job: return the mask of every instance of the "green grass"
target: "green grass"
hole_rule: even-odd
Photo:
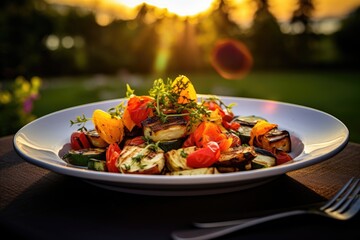
[[[360,127],[358,121],[360,114],[358,107],[360,103],[360,72],[326,72],[304,71],[302,72],[253,72],[245,78],[241,80],[226,80],[213,73],[206,74],[194,73],[186,74],[192,81],[198,93],[207,93],[221,95],[267,99],[298,104],[318,109],[326,112],[334,116],[340,120],[349,128],[351,141],[360,143]],[[44,79],[44,85],[41,94],[41,98],[36,102],[34,112],[37,116],[41,116],[50,113],[54,111],[81,104],[116,98],[124,97],[126,90],[126,83],[129,83],[136,91],[135,93],[139,95],[146,94],[152,83],[158,76],[97,76],[91,77],[51,79]],[[164,78],[170,77],[174,79],[177,75],[170,76],[160,76]]]

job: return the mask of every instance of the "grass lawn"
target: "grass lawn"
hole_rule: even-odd
[[[360,72],[345,72],[333,71],[326,72],[304,71],[302,72],[253,72],[245,78],[241,80],[225,80],[214,73],[204,74],[196,73],[186,74],[192,81],[198,93],[207,93],[221,95],[267,99],[292,103],[303,105],[321,110],[334,116],[343,122],[350,129],[350,141],[356,142],[360,143],[360,126],[358,122],[360,118],[360,112],[357,107],[360,103]],[[115,76],[105,76],[99,75],[88,77],[70,77],[64,78],[44,79],[44,83],[41,92],[41,98],[36,102],[34,112],[39,117],[54,111],[81,104],[116,98],[124,97],[126,90],[126,82],[131,85],[137,95],[147,94],[148,89],[152,86],[152,81],[160,76],[123,75]],[[177,75],[171,76],[162,76],[165,80],[166,77],[175,78]]]

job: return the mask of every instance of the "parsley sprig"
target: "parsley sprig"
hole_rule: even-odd
[[[169,77],[166,82],[161,78],[154,81],[153,86],[149,91],[149,95],[153,97],[156,101],[155,107],[155,114],[162,122],[166,122],[169,117],[189,116],[189,128],[194,124],[202,120],[203,116],[209,116],[210,112],[206,106],[204,106],[204,100],[198,103],[197,100],[189,99],[185,96],[181,96],[181,92],[187,89],[190,82],[178,81],[173,86],[173,82]],[[179,99],[180,97],[184,100],[183,103],[179,103]]]
[[[87,129],[85,126],[87,122],[92,120],[92,118],[89,118],[85,116],[85,114],[80,115],[82,116],[78,116],[74,119],[76,120],[70,120],[70,126],[77,125],[79,126],[78,131],[87,131]],[[125,107],[124,102],[121,102],[116,106],[109,109],[107,111],[111,116],[113,118],[121,118],[123,114]]]

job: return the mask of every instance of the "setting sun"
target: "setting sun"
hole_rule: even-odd
[[[211,7],[213,0],[199,0],[195,1],[191,0],[174,0],[170,1],[166,0],[149,0],[145,1],[139,0],[108,0],[108,2],[114,1],[115,2],[124,5],[128,7],[136,7],[144,3],[161,8],[167,9],[170,13],[173,13],[180,16],[193,16],[198,14],[207,10]]]

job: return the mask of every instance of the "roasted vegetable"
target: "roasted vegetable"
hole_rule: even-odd
[[[172,91],[179,95],[178,102],[180,104],[185,104],[190,102],[191,101],[196,101],[197,97],[197,95],[194,87],[190,80],[185,76],[184,75],[180,75],[174,80],[171,86],[172,86]]]
[[[125,173],[151,174],[161,174],[164,168],[165,164],[165,160],[163,151],[159,150],[154,152],[150,147],[146,148],[135,146],[125,146],[120,155],[116,163],[116,165],[120,172]]]
[[[218,144],[216,142],[210,141],[204,146],[191,153],[187,156],[186,162],[187,166],[191,167],[192,168],[203,168],[212,166],[219,159],[220,155],[220,148]]]
[[[182,147],[183,144],[185,139],[183,138],[179,138],[179,139],[164,141],[159,142],[159,147],[165,152],[167,152],[174,149],[178,149]]]
[[[252,115],[250,116],[239,116],[233,119],[232,122],[236,122],[240,124],[240,126],[237,130],[237,133],[240,138],[242,144],[248,144],[250,140],[251,131],[253,127],[257,122],[261,120],[266,120],[262,118],[257,116]]]
[[[155,117],[151,117],[153,118],[149,118],[142,122],[145,139],[146,138],[150,139],[155,142],[162,141],[167,141],[182,138],[187,135],[187,123],[183,117],[169,117],[165,123],[162,123],[159,118]]]
[[[101,148],[87,148],[89,149],[84,149],[76,150],[72,149],[66,154],[62,158],[72,165],[83,166],[87,166],[88,164],[89,159],[95,159],[104,160],[105,158],[105,149]]]
[[[89,158],[88,164],[87,166],[89,170],[101,171],[103,172],[107,171],[106,163],[107,162],[103,160],[99,160],[97,159],[91,158],[90,160]]]
[[[212,122],[202,122],[197,128],[189,137],[192,138],[192,142],[199,148],[204,147],[210,142],[212,141],[218,143],[218,144],[220,148],[221,152],[223,152],[229,149],[232,144],[233,139],[232,138],[227,136],[222,130],[220,126]]]
[[[273,151],[274,149],[279,150],[286,152],[290,152],[291,150],[291,141],[289,132],[285,130],[280,130],[276,128],[264,135],[264,137],[260,139],[261,144],[260,146],[264,149],[268,150],[269,151]]]
[[[256,158],[256,153],[253,147],[249,146],[238,146],[240,147],[233,148],[221,153],[219,160],[213,165],[218,168],[220,172],[222,168],[223,169],[227,169],[228,171],[228,168],[239,170],[248,170],[249,164],[250,164],[252,159]]]
[[[208,168],[201,168],[178,171],[175,171],[167,173],[166,175],[180,176],[183,175],[187,176],[196,175],[216,174],[219,174],[218,170],[216,168],[212,167]]]
[[[270,152],[266,150],[259,148],[255,148],[255,149],[257,156],[251,161],[252,163],[252,167],[253,169],[264,168],[272,167],[276,165],[276,156]]]
[[[186,164],[186,159],[188,155],[196,151],[197,147],[193,146],[192,147],[182,148],[175,150],[167,151],[169,152],[165,153],[166,165],[169,171],[178,171],[190,169],[193,169]]]
[[[93,146],[97,148],[104,148],[108,146],[108,143],[103,139],[100,136],[96,130],[90,130],[85,133],[87,137]]]
[[[121,119],[116,117],[112,117],[109,113],[99,109],[98,109],[93,112],[93,116],[92,119],[96,130],[102,139],[104,139],[108,144],[117,143],[121,142],[124,136],[124,128],[123,123]]]
[[[91,148],[91,144],[85,133],[86,132],[81,131],[77,131],[72,133],[70,138],[71,142],[71,148],[75,150],[83,149],[87,148]]]
[[[150,105],[154,104],[154,100],[152,97],[148,96],[138,96],[132,95],[128,101],[128,103],[123,115],[123,121],[128,130],[131,131],[135,125],[139,127],[141,127],[141,122],[145,120],[149,117],[153,117],[153,108],[150,107]]]

